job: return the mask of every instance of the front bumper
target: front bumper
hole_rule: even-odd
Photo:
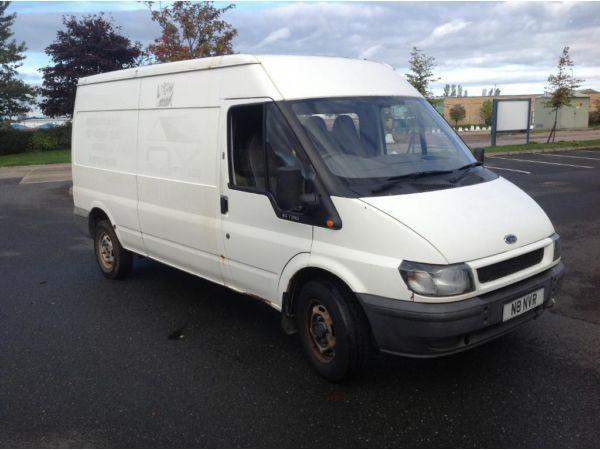
[[[420,303],[399,300],[365,294],[357,294],[368,318],[377,346],[384,352],[417,357],[430,357],[441,356],[465,350],[505,334],[527,321],[539,316],[545,308],[553,305],[554,297],[559,289],[565,270],[564,264],[560,263],[547,271],[522,281],[495,291],[462,301],[447,303]],[[542,305],[524,314],[506,322],[502,322],[502,311],[505,303],[542,287],[544,288],[544,301]]]

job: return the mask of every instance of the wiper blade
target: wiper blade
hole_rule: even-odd
[[[432,170],[428,171],[415,172],[402,175],[394,176],[387,178],[386,181],[393,181],[410,178],[412,179],[427,176],[453,173],[455,170]]]
[[[483,165],[480,161],[476,162],[470,163],[456,169],[455,170],[455,171],[459,171],[464,170],[464,172],[458,176],[450,180],[450,181],[453,185],[465,177],[470,171],[470,169]]]
[[[432,170],[430,171],[424,171],[411,173],[402,175],[394,176],[387,178],[385,183],[371,190],[371,193],[377,193],[382,192],[398,184],[399,181],[406,179],[414,179],[429,176],[445,174],[453,173],[455,170]]]
[[[480,162],[478,161],[477,162],[469,163],[454,170],[456,171],[461,170],[484,165]]]

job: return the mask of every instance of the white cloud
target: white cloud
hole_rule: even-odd
[[[470,23],[461,19],[456,19],[449,22],[444,23],[434,28],[428,37],[417,44],[418,47],[428,47],[437,43],[443,40],[443,39],[464,29],[471,24]]]
[[[257,45],[257,47],[262,47],[266,45],[274,43],[281,40],[289,38],[291,34],[290,29],[286,27],[282,27],[272,32]]]
[[[455,20],[443,24],[436,27],[432,32],[430,36],[431,39],[442,38],[447,35],[458,32],[468,26],[471,23],[465,21],[461,19],[455,19]]]
[[[358,57],[361,59],[371,59],[379,52],[382,47],[380,44],[375,45],[371,46],[370,47],[359,53]]]
[[[224,17],[239,30],[233,46],[237,52],[330,55],[376,59],[396,67],[400,73],[405,73],[411,48],[416,45],[437,61],[435,72],[442,79],[434,85],[434,90],[440,90],[445,83],[460,83],[473,95],[496,84],[507,94],[522,89],[541,93],[549,73],[554,72],[562,47],[569,44],[575,64],[575,75],[586,80],[584,87],[600,88],[600,14],[600,2],[512,2],[508,3],[476,2],[369,3],[365,2],[343,2],[265,3],[240,3]],[[40,52],[52,42],[60,25],[60,17],[65,12],[61,8],[81,8],[81,4],[56,3],[37,13],[20,12],[18,2],[10,4],[11,11],[19,13],[15,26],[15,38],[26,41],[31,53]],[[152,22],[145,7],[132,11],[120,11],[117,3],[93,3],[111,13],[124,32],[132,39],[147,44],[160,34],[158,26]],[[27,58],[22,72],[33,78],[42,58]]]

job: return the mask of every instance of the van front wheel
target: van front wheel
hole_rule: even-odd
[[[120,279],[125,277],[131,272],[133,260],[133,254],[122,247],[109,221],[105,220],[98,223],[95,229],[94,240],[95,253],[98,264],[104,276],[110,279]]]
[[[370,334],[367,320],[356,299],[339,284],[329,280],[308,281],[301,289],[296,304],[296,315],[299,333],[305,352],[312,365],[320,375],[331,381],[338,382],[348,378],[353,375],[367,364],[371,350]]]

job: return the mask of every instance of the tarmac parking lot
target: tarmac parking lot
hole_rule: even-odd
[[[21,183],[22,177],[0,179],[0,447],[520,447],[599,447],[600,439],[600,149],[549,153],[487,156],[485,165],[527,191],[546,211],[562,238],[563,260],[568,270],[557,306],[507,336],[461,354],[428,361],[378,355],[365,375],[338,386],[322,380],[307,366],[297,336],[286,337],[280,329],[278,313],[260,302],[147,259],[136,260],[133,276],[123,281],[106,281],[96,266],[91,241],[78,233],[73,224],[69,181]]]

